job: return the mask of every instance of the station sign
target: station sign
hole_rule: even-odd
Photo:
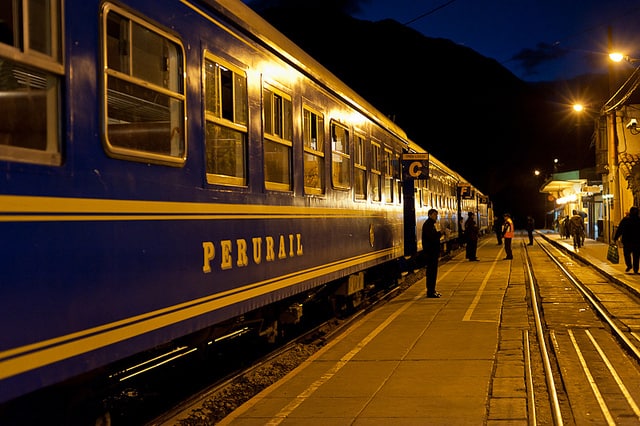
[[[404,153],[402,157],[402,162],[403,180],[428,180],[429,176],[429,153]]]
[[[472,185],[466,184],[461,184],[459,185],[458,185],[460,197],[462,199],[472,199],[474,196],[471,186]]]

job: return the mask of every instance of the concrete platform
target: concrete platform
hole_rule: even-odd
[[[514,239],[514,261],[504,260],[504,252],[494,239],[488,237],[480,243],[477,262],[466,261],[463,254],[440,266],[437,289],[443,296],[438,299],[427,299],[424,278],[401,295],[375,311],[364,316],[345,333],[322,349],[304,364],[239,408],[219,424],[239,425],[385,425],[392,424],[415,425],[477,425],[494,422],[526,425],[527,405],[523,355],[523,331],[528,328],[523,277],[521,262]],[[510,325],[500,328],[504,305],[510,307],[506,319]]]

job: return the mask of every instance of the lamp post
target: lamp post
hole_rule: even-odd
[[[613,227],[618,223],[621,218],[621,204],[619,186],[618,144],[617,123],[617,106],[615,100],[617,93],[613,94],[613,88],[615,77],[613,64],[622,60],[625,56],[613,51],[613,39],[611,26],[608,29],[608,42],[609,56],[610,60],[608,64],[608,93],[611,97],[604,105],[601,112],[606,118],[607,136],[608,170],[607,179],[608,195],[612,198],[608,198],[607,205],[609,212],[608,218],[609,223],[606,227],[606,237],[607,241],[611,241],[614,232]]]

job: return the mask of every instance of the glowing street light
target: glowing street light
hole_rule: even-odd
[[[572,107],[574,111],[578,112],[582,112],[584,109],[584,105],[579,103],[577,103],[572,106]]]
[[[613,52],[609,54],[609,58],[614,62],[621,62],[624,58],[625,60],[625,55],[619,52]]]

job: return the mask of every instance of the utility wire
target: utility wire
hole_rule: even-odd
[[[432,14],[441,9],[442,9],[455,2],[457,0],[450,0],[448,2],[438,6],[420,15],[415,18],[402,24],[407,26],[427,16]]]

